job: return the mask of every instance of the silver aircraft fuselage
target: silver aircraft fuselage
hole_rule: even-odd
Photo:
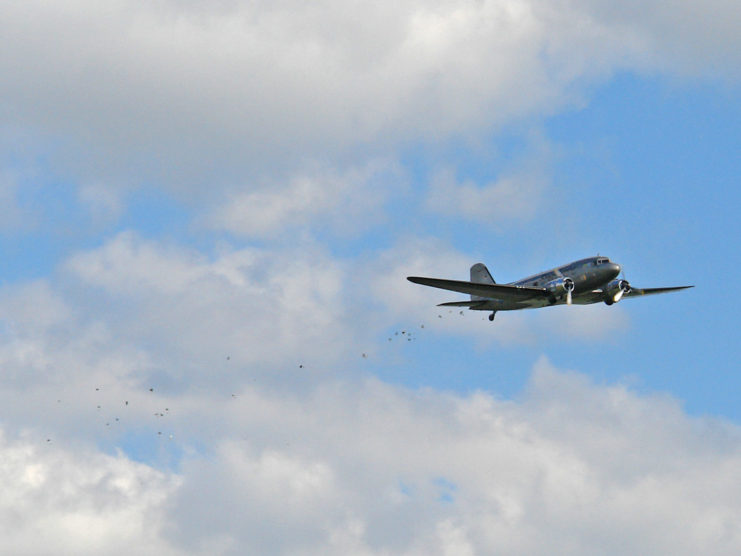
[[[560,278],[568,278],[573,281],[572,304],[587,304],[605,301],[601,296],[595,296],[594,292],[617,278],[621,271],[621,265],[610,261],[608,257],[591,257],[583,259],[533,275],[505,285],[532,287],[545,287],[550,283]],[[524,300],[513,300],[485,298],[486,306],[475,307],[480,310],[515,310],[529,308],[536,308],[567,303],[566,293],[544,297],[540,297]]]

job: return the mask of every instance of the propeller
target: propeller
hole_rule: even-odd
[[[619,283],[619,288],[613,298],[613,302],[618,302],[622,298],[624,294],[631,291],[631,287],[628,281],[623,277]]]
[[[571,306],[572,302],[572,292],[574,288],[574,285],[573,280],[569,279],[571,278],[566,278],[564,281],[564,289],[565,287],[567,293],[566,296],[566,304]]]

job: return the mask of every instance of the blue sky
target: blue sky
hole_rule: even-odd
[[[705,12],[690,2],[644,8],[492,1],[479,4],[402,2],[348,10],[329,0],[311,6],[166,2],[151,8],[132,4],[0,7],[0,162],[0,323],[0,398],[7,409],[0,423],[4,478],[31,501],[21,509],[0,498],[0,512],[20,512],[23,527],[7,532],[18,551],[45,552],[33,532],[39,523],[50,524],[50,543],[77,553],[119,553],[122,538],[143,553],[545,553],[560,542],[580,553],[691,552],[734,553],[741,545],[737,532],[741,430],[737,277],[741,271],[737,250],[741,132],[739,12],[733,3],[716,1]],[[435,307],[460,295],[407,283],[411,274],[467,279],[469,265],[481,261],[504,283],[599,252],[620,263],[633,286],[696,285],[692,290],[605,305],[500,313],[492,324],[482,314]],[[83,527],[64,528],[71,511],[98,525],[100,535],[90,542]],[[75,494],[76,507],[50,486],[62,482]],[[696,527],[656,536],[690,517]],[[95,500],[106,500],[106,512],[95,512]],[[638,509],[650,498],[651,517]]]

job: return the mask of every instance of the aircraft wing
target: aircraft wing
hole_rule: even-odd
[[[406,278],[411,282],[419,284],[462,293],[469,294],[485,298],[516,301],[520,301],[547,296],[547,290],[543,288],[498,284],[486,284],[462,281],[432,278],[418,277],[411,276]]]
[[[631,288],[630,292],[626,293],[623,297],[635,297],[647,295],[657,294],[686,289],[694,287],[695,286],[681,286],[677,287],[649,288],[640,289],[642,288]]]

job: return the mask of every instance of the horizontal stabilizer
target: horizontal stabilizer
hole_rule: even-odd
[[[411,282],[419,284],[457,292],[470,294],[484,298],[491,299],[511,300],[518,301],[529,299],[545,297],[548,295],[546,288],[537,288],[521,286],[497,284],[485,284],[462,281],[411,276],[406,278]]]
[[[485,305],[487,303],[486,300],[474,300],[470,301],[447,302],[438,304],[438,306],[463,307],[468,307],[472,308]]]

